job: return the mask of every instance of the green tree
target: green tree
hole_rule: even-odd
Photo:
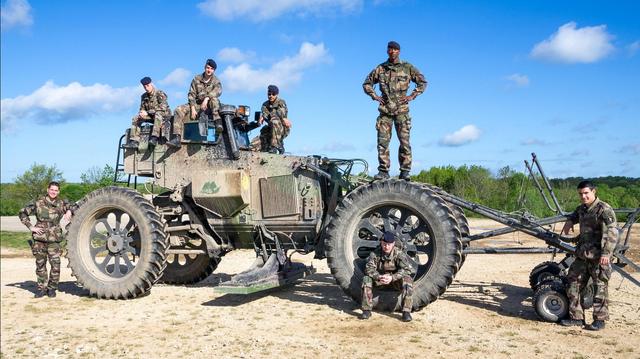
[[[16,197],[28,201],[32,201],[45,194],[48,185],[51,181],[64,182],[61,171],[57,169],[55,165],[50,166],[34,163],[29,169],[15,179],[15,185],[14,189]]]
[[[111,165],[106,164],[102,169],[96,166],[90,168],[85,172],[81,176],[81,180],[83,185],[89,187],[90,191],[99,188],[108,186],[113,185],[114,180],[116,173],[115,169]],[[121,171],[118,175],[118,180],[120,180],[122,174]]]

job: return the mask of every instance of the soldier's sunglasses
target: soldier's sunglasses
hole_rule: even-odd
[[[268,93],[268,96],[276,96],[277,94],[272,93]]]

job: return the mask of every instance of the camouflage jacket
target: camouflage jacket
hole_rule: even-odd
[[[211,79],[206,83],[204,79],[204,74],[200,74],[195,76],[191,83],[190,89],[188,95],[188,101],[190,106],[194,106],[198,105],[202,103],[206,97],[210,97],[210,101],[218,101],[219,96],[222,94],[222,87],[221,83],[217,77],[213,73]]]
[[[413,275],[413,269],[410,258],[408,257],[406,253],[397,247],[394,247],[391,253],[387,255],[382,253],[382,249],[379,247],[369,254],[365,268],[365,274],[374,280],[377,281],[381,274],[392,274],[392,280],[395,281],[401,279],[404,275]]]
[[[594,202],[589,206],[583,204],[577,207],[576,210],[569,215],[568,220],[574,224],[579,223],[580,227],[580,233],[576,250],[578,256],[588,259],[597,259],[601,256],[610,258],[615,248],[618,238],[619,233],[616,224],[616,215],[610,205],[596,198]]]
[[[401,99],[406,95],[411,81],[415,82],[416,88],[412,91],[412,95],[418,96],[424,92],[427,85],[427,81],[417,68],[405,61],[400,61],[397,63],[393,63],[386,61],[375,68],[366,78],[363,84],[363,88],[365,93],[374,99],[376,95],[374,88],[375,83],[380,83],[381,98],[385,101],[377,109],[383,114],[394,115],[403,114],[409,112],[409,107],[408,103],[401,103]]]
[[[286,103],[283,99],[278,98],[272,103],[265,101],[262,105],[261,109],[263,117],[269,124],[273,120],[281,120],[288,117],[288,111]]]
[[[162,91],[158,89],[154,89],[154,91],[150,94],[146,92],[141,95],[141,102],[139,111],[145,110],[151,116],[158,113],[165,117],[171,116],[171,111],[167,99],[167,95]]]
[[[36,227],[46,229],[42,234],[38,235],[33,232],[33,239],[38,241],[47,242],[60,242],[62,239],[62,229],[60,226],[60,222],[64,215],[69,210],[74,211],[76,207],[71,205],[66,201],[57,198],[53,201],[46,195],[30,203],[19,212],[19,217],[22,223],[29,229],[33,226],[28,216],[35,215],[37,220]]]

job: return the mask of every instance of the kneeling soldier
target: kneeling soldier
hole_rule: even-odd
[[[369,255],[365,269],[365,275],[363,279],[362,306],[361,320],[370,318],[373,304],[373,286],[382,287],[390,287],[395,289],[401,291],[402,301],[402,320],[408,322],[412,320],[411,313],[413,302],[412,298],[413,286],[413,271],[410,260],[406,253],[399,248],[395,246],[396,236],[393,232],[385,232],[380,241],[380,247],[375,250]]]

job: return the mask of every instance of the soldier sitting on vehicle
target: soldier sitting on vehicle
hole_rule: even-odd
[[[362,310],[361,319],[370,319],[373,305],[373,287],[390,287],[395,289],[401,291],[402,301],[402,320],[408,322],[412,320],[411,314],[413,303],[412,292],[413,294],[413,269],[411,261],[405,252],[395,245],[396,235],[391,232],[385,232],[380,240],[380,247],[373,251],[369,256],[366,264],[362,287]]]
[[[146,92],[141,95],[141,102],[138,114],[132,118],[132,124],[129,136],[129,140],[124,147],[136,149],[139,147],[140,137],[140,128],[143,123],[153,123],[152,131],[149,140],[150,145],[156,145],[161,135],[161,133],[168,145],[176,146],[175,140],[170,141],[171,117],[171,111],[168,104],[166,95],[163,91],[156,89],[150,77],[145,77],[139,80]]]
[[[191,83],[190,89],[188,95],[188,104],[178,106],[175,111],[174,116],[173,132],[180,139],[182,135],[184,127],[184,123],[190,119],[194,121],[198,119],[202,116],[212,119],[214,123],[216,134],[219,135],[223,130],[221,118],[219,114],[220,104],[219,98],[222,93],[222,86],[220,80],[214,75],[218,64],[212,59],[207,59],[203,73],[195,76]]]
[[[268,124],[261,128],[260,135],[251,140],[251,151],[258,151],[284,154],[284,149],[283,140],[288,136],[291,127],[291,123],[287,117],[288,113],[286,102],[282,99],[278,97],[279,93],[278,87],[274,85],[269,85],[267,94],[269,99],[262,104],[261,112],[262,113],[258,121],[261,126],[265,120]]]

